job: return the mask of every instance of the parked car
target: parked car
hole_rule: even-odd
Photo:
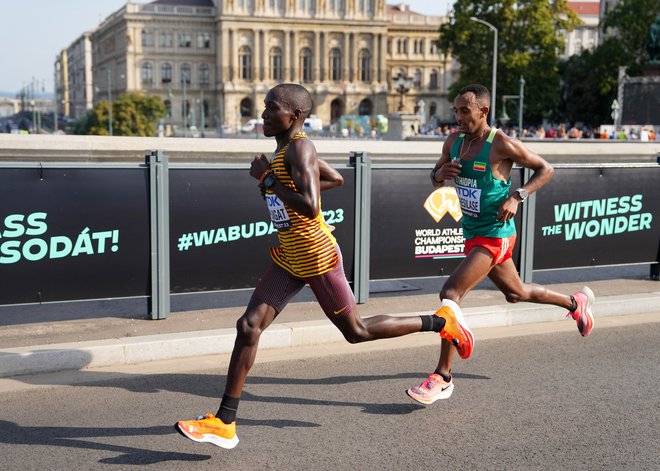
[[[241,127],[241,132],[246,133],[251,133],[258,132],[262,131],[263,127],[263,119],[250,119],[247,123],[242,126]]]
[[[323,130],[323,124],[320,118],[319,119],[316,115],[312,115],[304,120],[303,130],[307,132],[317,132]]]

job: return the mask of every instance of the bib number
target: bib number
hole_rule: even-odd
[[[274,194],[266,194],[265,198],[268,210],[273,224],[276,229],[286,229],[290,228],[292,224],[290,218],[282,201]]]

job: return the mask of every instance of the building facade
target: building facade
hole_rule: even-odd
[[[440,54],[435,47],[439,26],[447,18],[421,15],[410,11],[406,5],[387,5],[384,0],[157,0],[147,4],[128,3],[102,22],[89,36],[91,47],[91,67],[86,73],[93,78],[93,103],[109,98],[115,99],[124,92],[136,92],[163,97],[168,111],[166,122],[179,127],[238,128],[247,121],[260,115],[266,92],[280,82],[299,82],[311,91],[314,101],[313,113],[326,125],[337,121],[341,115],[379,115],[398,110],[402,97],[394,85],[399,72],[412,78],[412,87],[403,98],[405,112],[421,112],[426,118],[451,119],[451,110],[446,88],[452,83],[456,68],[451,59]]]
[[[595,48],[599,43],[600,5],[598,2],[575,2],[569,1],[568,5],[583,23],[578,26],[572,31],[564,33],[565,41],[565,48],[562,55],[562,59],[567,59],[573,55],[579,55],[585,50],[590,50]]]

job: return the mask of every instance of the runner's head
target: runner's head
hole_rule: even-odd
[[[455,116],[459,129],[463,132],[472,133],[481,128],[485,127],[488,114],[490,107],[490,92],[485,86],[478,84],[473,84],[464,87],[459,90],[453,104],[453,108]]]
[[[297,84],[293,84],[288,83],[278,85],[270,90],[267,94],[264,102],[265,108],[262,117],[264,121],[264,134],[267,136],[275,136],[292,128],[301,129],[304,122],[311,112],[313,104],[313,100],[309,92],[303,87]]]

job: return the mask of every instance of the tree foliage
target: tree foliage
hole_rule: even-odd
[[[526,84],[524,106],[525,121],[540,123],[559,101],[559,65],[558,52],[564,48],[564,41],[558,31],[571,31],[579,22],[575,14],[568,8],[566,0],[455,0],[451,22],[441,25],[438,46],[443,52],[451,54],[460,64],[460,78],[450,87],[450,96],[455,95],[459,88],[469,83],[482,83],[490,88],[493,58],[493,32],[484,25],[471,20],[472,16],[488,22],[498,29],[497,110],[502,110],[502,95],[518,95],[520,76],[524,77]]]
[[[649,36],[651,25],[660,13],[660,0],[627,0],[618,2],[614,8],[606,15],[603,24],[603,32],[607,32],[610,28],[615,30],[615,36],[625,52],[628,59],[623,65],[628,67],[629,75],[637,75],[641,73],[641,68],[649,59],[646,47]]]
[[[604,32],[614,33],[592,51],[586,50],[580,55],[571,57],[561,65],[561,101],[558,107],[560,120],[571,122],[581,121],[592,126],[605,123],[612,123],[611,106],[618,93],[618,73],[620,67],[625,67],[628,75],[633,76],[640,75],[644,64],[648,61],[646,46],[651,25],[660,11],[660,2],[656,0],[627,0],[617,4],[605,17],[603,24]]]
[[[166,115],[166,109],[163,100],[156,96],[149,96],[133,93],[127,93],[120,96],[118,100],[112,102],[113,135],[120,136],[140,136],[144,137],[157,135],[158,121]],[[108,100],[103,100],[88,114],[78,121],[74,129],[75,134],[109,135],[109,104]]]

